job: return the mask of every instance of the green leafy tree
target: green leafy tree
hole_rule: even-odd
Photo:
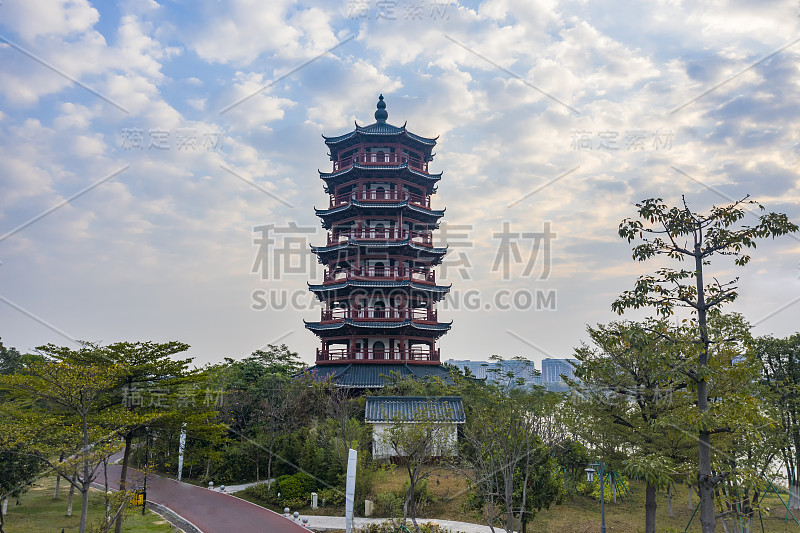
[[[718,431],[716,422],[708,416],[708,363],[711,340],[708,330],[708,313],[737,298],[736,281],[720,282],[708,275],[707,269],[714,255],[732,255],[736,265],[742,266],[749,262],[748,250],[756,247],[757,239],[783,235],[797,231],[799,226],[790,222],[784,214],[770,213],[759,216],[757,224],[750,226],[741,224],[748,204],[764,208],[746,198],[727,206],[713,208],[706,214],[692,212],[684,198],[683,206],[668,206],[659,198],[648,199],[636,205],[639,219],[624,219],[619,227],[619,235],[629,242],[642,241],[633,248],[633,258],[639,261],[646,261],[662,255],[679,262],[686,260],[691,263],[687,269],[659,268],[655,275],[646,275],[639,277],[633,290],[624,292],[611,306],[619,314],[630,308],[652,307],[665,317],[671,315],[675,307],[686,307],[696,314],[698,352],[697,365],[691,376],[696,385],[697,407],[700,417],[697,434],[698,442],[698,471],[697,486],[701,501],[701,525],[704,533],[712,533],[715,528],[715,487],[728,475],[723,472],[713,474],[711,462],[711,436]]]
[[[524,529],[537,512],[561,498],[562,481],[556,472],[556,463],[549,446],[545,445],[537,431],[543,409],[545,393],[540,388],[526,389],[516,387],[502,391],[497,385],[483,384],[480,393],[469,397],[471,403],[464,432],[465,442],[463,447],[464,471],[469,477],[476,493],[477,503],[483,508],[485,520],[493,532],[496,525],[502,525],[507,532]]]
[[[594,346],[584,345],[576,350],[576,357],[580,362],[575,371],[576,379],[567,381],[574,393],[572,400],[583,420],[590,420],[591,426],[583,423],[577,431],[590,441],[597,435],[595,428],[604,428],[614,435],[612,442],[622,446],[615,450],[617,459],[629,473],[646,480],[645,533],[654,533],[656,525],[656,491],[671,486],[689,451],[685,433],[675,428],[676,421],[691,405],[683,375],[675,370],[677,344],[666,335],[669,330],[666,321],[650,321],[644,323],[619,322],[587,328]]]
[[[297,354],[284,345],[269,345],[266,350],[255,351],[248,357],[240,361],[226,359],[226,366],[220,370],[220,378],[228,393],[228,400],[222,412],[222,419],[228,426],[229,431],[239,438],[240,446],[253,450],[257,457],[263,450],[267,459],[267,481],[271,483],[276,450],[280,437],[289,433],[304,422],[311,414],[307,406],[317,403],[310,399],[317,392],[306,376],[297,377],[304,367]]]
[[[75,364],[73,356],[86,355],[97,347],[86,343],[79,351],[48,345],[36,349],[46,360],[26,362],[22,372],[2,377],[2,385],[10,389],[15,397],[38,403],[42,409],[37,411],[17,412],[18,416],[3,417],[1,431],[9,445],[25,445],[27,449],[65,478],[83,496],[79,532],[86,532],[89,489],[96,475],[96,467],[115,450],[108,443],[111,437],[104,427],[109,420],[121,415],[120,409],[107,410],[103,408],[110,393],[117,387],[125,368],[115,365]],[[53,459],[59,455],[57,446],[72,448],[63,460]]]
[[[776,413],[776,419],[780,421],[781,439],[777,444],[787,477],[791,481],[790,500],[789,504],[791,509],[800,509],[800,332],[786,338],[763,337],[755,339],[753,350],[761,365],[763,381],[768,391],[767,400]]]
[[[93,352],[74,354],[78,362],[103,365],[118,365],[126,370],[120,376],[117,393],[112,399],[124,407],[127,411],[124,424],[116,428],[124,437],[125,442],[119,484],[121,490],[127,490],[127,478],[134,438],[147,426],[155,424],[157,420],[166,418],[175,413],[167,413],[169,408],[159,401],[155,406],[141,396],[143,390],[153,389],[160,390],[171,386],[174,390],[182,383],[190,383],[191,378],[197,375],[188,369],[192,359],[172,359],[175,355],[186,351],[190,347],[182,342],[173,341],[164,343],[144,342],[118,342],[99,348]],[[119,513],[115,526],[115,533],[120,533],[125,514]],[[134,401],[138,394],[142,401]]]
[[[0,471],[2,475],[0,479],[0,533],[4,533],[3,527],[4,523],[3,510],[4,504],[8,499],[20,496],[27,488],[31,480],[44,468],[44,464],[34,455],[28,453],[25,446],[21,444],[13,445],[5,441],[7,436],[0,432]],[[24,357],[13,347],[7,348],[0,341],[0,375],[10,375],[22,369]],[[0,389],[0,404],[5,403],[7,393]]]
[[[452,427],[448,423],[454,413],[449,409],[432,397],[428,402],[414,407],[410,412],[397,415],[383,434],[375,437],[391,450],[398,464],[406,470],[409,478],[403,508],[403,524],[409,517],[417,533],[421,532],[416,520],[418,502],[416,496],[421,482],[429,477],[431,470],[424,467],[434,456],[445,462],[453,455],[455,443],[451,436]]]

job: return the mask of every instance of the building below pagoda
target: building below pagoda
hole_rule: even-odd
[[[328,376],[340,386],[363,389],[382,387],[385,377],[392,373],[417,379],[433,376],[447,379],[449,372],[442,364],[437,340],[451,328],[451,322],[440,322],[436,306],[450,290],[450,286],[437,285],[435,267],[440,264],[447,250],[433,245],[433,235],[445,210],[433,209],[430,201],[443,174],[428,173],[437,139],[423,137],[388,123],[386,105],[381,94],[374,117],[376,122],[336,137],[324,137],[332,165],[331,172],[319,172],[329,199],[328,207],[315,210],[328,234],[326,242],[311,249],[325,269],[322,282],[308,287],[323,305],[319,321],[305,322],[305,326],[319,337],[321,345],[316,352],[316,365],[310,370],[322,380]]]

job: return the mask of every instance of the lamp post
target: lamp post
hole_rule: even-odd
[[[594,475],[596,471],[593,467],[597,467],[601,479],[600,494],[601,518],[601,533],[606,533],[605,520],[604,497],[604,486],[605,466],[603,462],[590,464],[585,470],[587,477],[587,482],[593,483]]]

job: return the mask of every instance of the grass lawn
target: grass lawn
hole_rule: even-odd
[[[592,498],[573,494],[560,504],[541,511],[527,527],[530,533],[550,532],[559,533],[600,533],[600,503]],[[425,518],[442,519],[476,523],[481,523],[482,519],[477,513],[465,511],[463,507],[468,495],[464,478],[459,474],[443,468],[434,468],[428,479],[428,487],[435,497],[435,501],[425,505],[419,514]],[[606,525],[608,533],[635,533],[644,532],[645,485],[630,481],[632,504],[620,496],[615,503],[606,501]],[[673,517],[669,518],[666,491],[658,493],[656,529],[659,533],[683,533],[694,509],[688,509],[688,493],[686,487],[678,487],[672,497]],[[763,500],[762,507],[772,511],[763,513],[764,531],[768,533],[800,533],[800,528],[789,515],[787,522],[785,508],[778,497],[771,493]],[[380,471],[377,475],[373,490],[374,494],[401,490],[407,479],[406,473],[399,468]],[[343,516],[344,508],[330,507],[320,508],[314,511],[308,508],[296,509],[303,515],[324,515]],[[700,532],[699,511],[688,530],[693,533]],[[236,495],[260,505],[264,503],[248,496],[244,491]],[[757,514],[754,523],[754,533],[762,531]],[[699,499],[694,495],[692,504],[697,505]],[[789,495],[782,492],[782,496],[786,502]],[[718,531],[723,532],[722,524],[718,523]],[[283,510],[267,506],[278,512]]]
[[[24,494],[20,497],[20,505],[16,506],[16,500],[11,499],[8,504],[8,513],[5,517],[4,530],[8,533],[59,533],[63,527],[65,532],[77,532],[79,528],[81,509],[81,495],[76,491],[73,500],[73,517],[66,517],[69,485],[62,480],[58,500],[53,499],[55,477],[40,479]],[[170,533],[179,531],[160,516],[149,512],[143,517],[139,507],[139,512],[127,518],[123,526],[124,532]],[[90,494],[90,502],[87,525],[87,531],[91,530],[92,524],[101,519],[105,512],[104,500],[102,491],[92,490]]]

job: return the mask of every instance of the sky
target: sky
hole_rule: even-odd
[[[168,1],[4,0],[0,5],[0,336],[4,344],[26,352],[46,343],[76,347],[75,342],[183,341],[199,365],[245,356],[270,344],[285,343],[311,365],[318,340],[302,324],[320,317],[307,283],[321,280],[322,268],[308,250],[326,239],[313,210],[328,204],[317,170],[332,170],[322,135],[339,135],[372,123],[378,94],[384,94],[390,123],[438,140],[430,172],[444,172],[431,205],[447,210],[436,243],[450,248],[436,281],[452,285],[450,298],[438,307],[440,320],[454,322],[440,343],[442,359],[532,358],[567,357],[587,338],[586,327],[619,319],[610,304],[663,262],[634,262],[630,245],[616,235],[621,220],[635,216],[635,203],[653,196],[703,212],[749,195],[763,206],[800,222],[800,5],[797,1],[615,2],[508,0],[452,2],[428,0],[262,1]],[[760,242],[749,265],[739,269],[726,257],[715,258],[708,271],[723,282],[738,276],[739,299],[726,310],[744,313],[758,335],[786,336],[800,330],[800,234]],[[743,223],[757,222],[757,206],[750,206]],[[621,318],[639,319],[647,315],[636,311]]]

